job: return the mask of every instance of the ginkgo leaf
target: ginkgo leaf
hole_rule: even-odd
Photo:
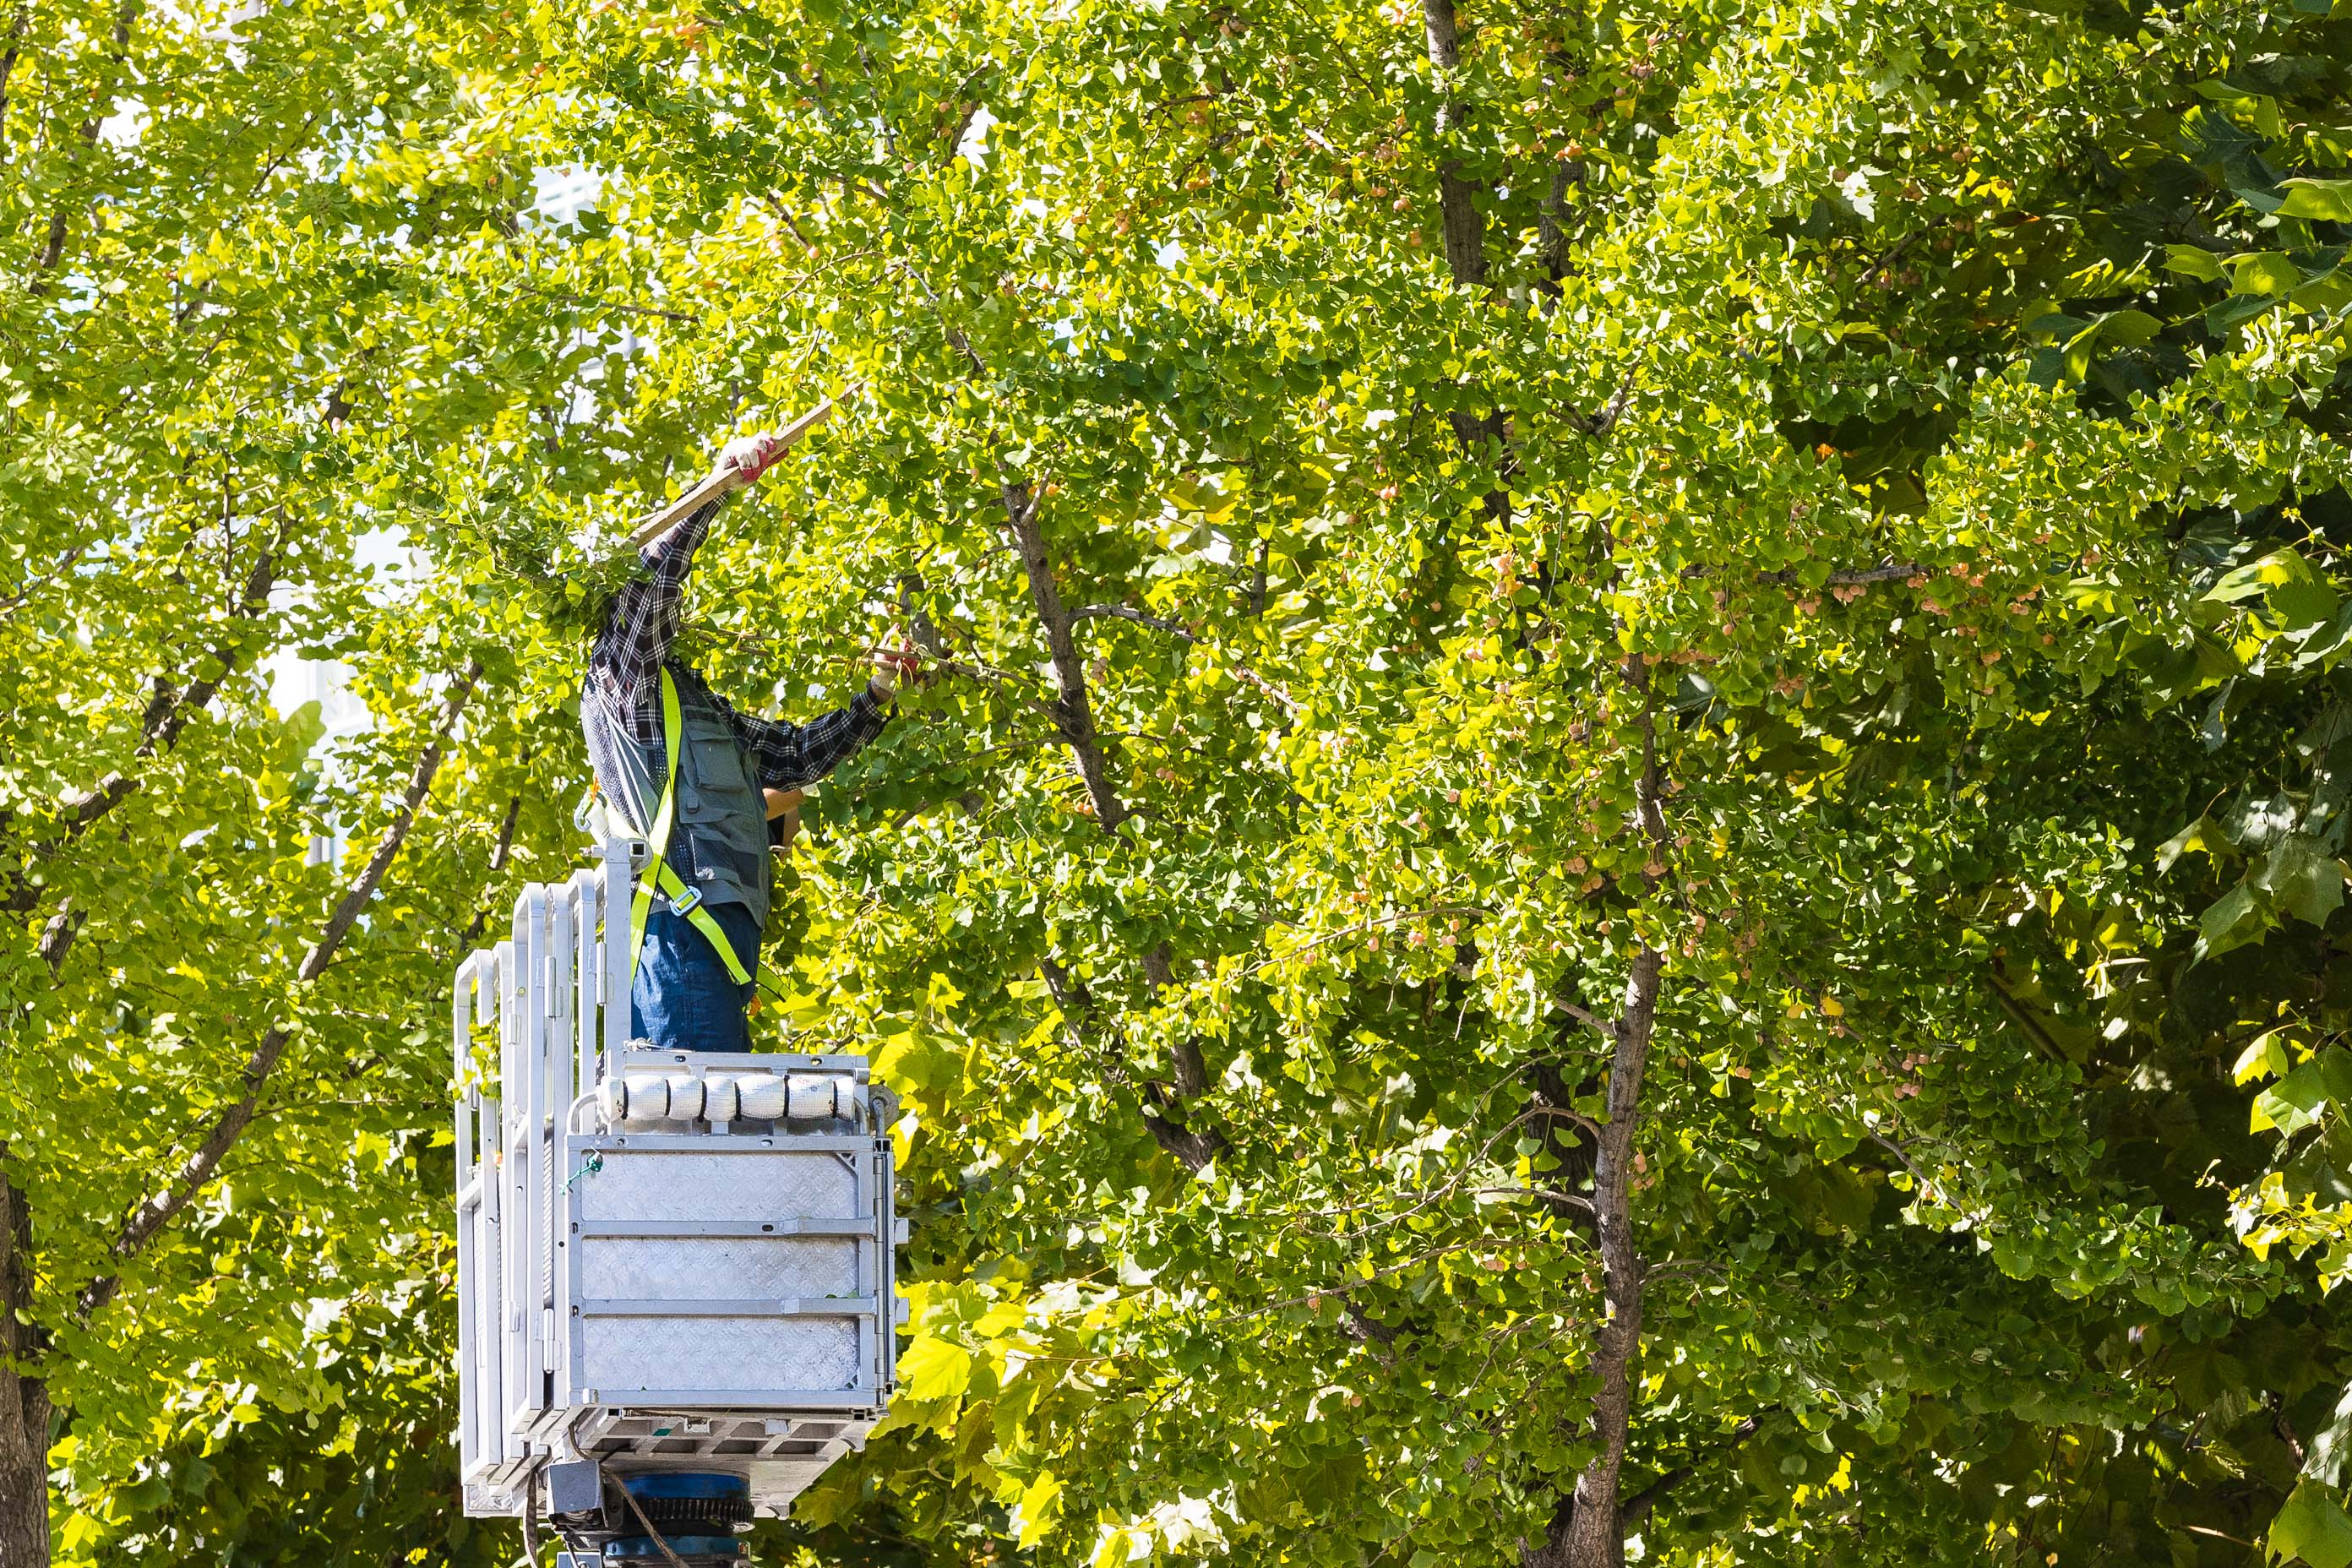
[[[2352,221],[2352,179],[2290,178],[2280,183],[2286,195],[2278,213],[2284,216],[2342,222]]]
[[[2272,1557],[2309,1564],[2309,1568],[2344,1568],[2352,1563],[2352,1520],[2328,1489],[2306,1479],[2297,1485],[2271,1524],[2266,1540]]]
[[[971,1352],[955,1342],[934,1337],[919,1337],[898,1358],[898,1374],[908,1396],[918,1400],[935,1400],[961,1395],[970,1387],[973,1359]]]

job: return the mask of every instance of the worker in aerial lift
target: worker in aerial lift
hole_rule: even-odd
[[[799,792],[856,753],[887,723],[899,679],[917,668],[918,657],[895,626],[874,656],[872,677],[845,707],[799,725],[742,714],[672,651],[680,624],[684,582],[726,492],[752,485],[786,449],[775,434],[765,433],[731,442],[721,453],[713,478],[727,477],[719,495],[642,547],[640,570],[614,595],[590,648],[581,716],[599,791],[629,830],[647,839],[655,858],[640,874],[633,905],[632,1034],[665,1049],[749,1051],[748,1015],[772,891],[771,844],[796,823]]]

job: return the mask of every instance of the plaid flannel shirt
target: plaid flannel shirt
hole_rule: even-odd
[[[713,691],[697,672],[671,654],[681,623],[684,583],[721,501],[714,500],[645,547],[640,557],[646,569],[621,588],[591,648],[583,690],[583,721],[590,731],[591,752],[603,791],[642,831],[647,828],[663,784],[639,759],[657,769],[664,747],[659,671],[667,666],[678,688],[681,702],[706,701],[719,712],[745,747],[761,788],[798,789],[823,778],[856,753],[883,728],[889,712],[869,689],[861,689],[846,707],[799,725],[747,715]],[[600,725],[618,745],[593,745]]]

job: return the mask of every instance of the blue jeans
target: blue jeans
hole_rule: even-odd
[[[751,1049],[746,1009],[757,991],[755,984],[737,984],[709,938],[656,897],[652,906],[632,988],[632,1034],[660,1049],[746,1053]],[[743,905],[730,903],[706,906],[730,941],[739,959],[756,979],[761,930]]]

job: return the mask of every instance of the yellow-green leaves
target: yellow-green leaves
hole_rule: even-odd
[[[2121,1563],[2260,1534],[2296,1481],[2279,1436],[2351,1373],[2315,1284],[2341,1273],[2339,1059],[2346,608],[2339,80],[2330,21],[2199,0],[2179,13],[2055,6],[1464,8],[1461,67],[1438,81],[1417,5],[588,4],[267,6],[234,47],[158,13],[133,33],[141,137],[70,153],[108,51],[34,6],[5,125],[18,268],[68,219],[53,281],[5,296],[12,448],[0,472],[6,821],[46,825],[116,771],[145,766],[139,793],[56,855],[21,844],[9,1157],[37,1186],[45,1279],[92,1262],[278,1009],[301,1031],[233,1179],[87,1335],[52,1289],[79,1556],[411,1551],[511,1561],[511,1537],[457,1531],[433,1457],[447,1335],[438,984],[457,946],[494,939],[511,882],[570,868],[579,638],[603,585],[579,541],[687,485],[726,436],[838,394],[836,420],[720,521],[695,578],[686,653],[739,702],[799,720],[836,707],[891,619],[919,627],[943,673],[814,799],[769,951],[763,1044],[865,1052],[900,1094],[908,1330],[891,1426],[802,1501],[828,1562],[877,1540],[926,1561],[1486,1564],[1542,1537],[1600,1448],[1583,1432],[1610,1314],[1591,1223],[1596,1128],[1633,1125],[1628,1226],[1648,1289],[1622,1496],[1675,1475],[1641,1526],[1649,1562],[1976,1557],[2025,1542]],[[349,955],[306,988],[284,972],[402,778],[418,694],[478,646],[490,675],[405,862]],[[296,646],[349,664],[373,728],[314,737],[274,713],[258,660]],[[1664,976],[1638,1114],[1609,1104],[1617,1014],[1641,954]],[[142,745],[150,703],[217,678],[173,744]],[[1484,232],[1477,268],[1446,253],[1447,180]],[[54,980],[38,946],[68,898],[89,921]],[[245,615],[236,593],[282,520],[285,569]],[[296,1546],[235,1507],[299,1494]],[[1007,528],[1031,498],[1041,558]]]
[[[2194,245],[2170,244],[2165,247],[2165,265],[2169,270],[2200,281],[2220,282],[2225,276],[2222,266],[2210,251]]]
[[[2352,179],[2291,178],[2281,183],[2286,195],[2277,212],[2280,216],[2340,222],[2352,221]]]
[[[898,1371],[908,1396],[918,1401],[938,1401],[960,1398],[970,1385],[972,1357],[968,1350],[946,1339],[919,1337],[902,1352]]]
[[[2270,1560],[2306,1563],[2312,1568],[2344,1568],[2352,1563],[2352,1515],[2347,1515],[2332,1489],[2308,1479],[2297,1486],[2272,1523],[2265,1541]]]
[[[2275,1083],[2263,1089],[2254,1100],[2250,1130],[2257,1132],[2274,1131],[2288,1137],[2317,1122],[2332,1101],[2352,1102],[2352,1053],[2331,1049],[2302,1064]]]

